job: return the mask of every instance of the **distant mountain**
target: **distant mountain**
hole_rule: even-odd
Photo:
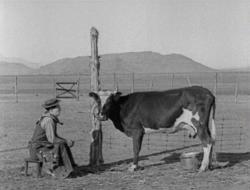
[[[30,68],[21,63],[12,63],[0,61],[0,75],[22,75],[29,74],[33,72],[33,69]]]
[[[221,71],[232,72],[250,72],[250,66],[246,67],[241,67],[233,68],[221,69]]]
[[[151,52],[131,52],[127,53],[111,54],[101,55],[100,58],[101,68],[101,72],[110,73],[116,72],[119,73],[129,72],[146,73],[157,73],[180,72],[210,72],[214,71],[214,70],[195,61],[187,57],[180,54],[160,55],[162,54]],[[89,64],[90,60],[89,56],[80,56],[78,57],[61,59],[41,67],[34,72],[40,74],[66,74],[89,73],[90,71]]]
[[[72,74],[85,73],[89,73],[89,57],[85,56],[78,56],[80,57],[71,58],[67,58],[61,59],[44,66],[42,66],[38,69],[35,72],[38,74]]]
[[[129,53],[109,54],[101,55],[100,58],[101,68],[101,72],[106,73],[129,73],[133,72],[138,73],[155,73],[198,72],[212,72],[216,70],[210,68],[199,63],[185,56],[180,54],[176,54],[162,55],[158,53],[150,52],[127,52]],[[64,58],[56,61],[49,64],[36,69],[29,67],[27,63],[22,63],[22,59],[13,60],[13,62],[8,62],[12,60],[8,58],[8,61],[0,61],[0,75],[11,75],[34,74],[68,74],[89,73],[90,71],[89,65],[90,61],[90,56],[78,56],[80,57],[68,58]]]
[[[41,66],[39,65],[41,64],[32,62],[22,59],[23,58],[11,57],[6,57],[0,54],[0,62],[2,62],[7,63],[5,62],[12,63],[20,63],[25,65],[31,68],[38,68]]]

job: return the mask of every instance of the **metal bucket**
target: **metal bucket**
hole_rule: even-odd
[[[182,153],[180,157],[181,164],[184,169],[191,170],[196,170],[198,168],[199,164],[198,158],[197,157],[199,153],[200,152],[190,152],[188,153]]]

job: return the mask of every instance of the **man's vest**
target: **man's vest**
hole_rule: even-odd
[[[39,158],[37,156],[38,151],[39,153],[40,148],[50,149],[53,148],[53,144],[49,142],[47,138],[45,129],[42,128],[41,125],[42,120],[46,117],[48,117],[52,119],[55,125],[55,129],[54,130],[56,136],[56,127],[57,123],[60,123],[57,117],[54,116],[49,114],[44,114],[36,123],[35,129],[33,135],[31,139],[31,141],[29,141],[29,145],[30,157],[35,159]]]
[[[41,124],[42,120],[46,117],[48,117],[52,119],[56,127],[57,124],[58,123],[60,123],[57,117],[54,116],[49,114],[46,114],[42,116],[36,123],[35,129],[32,137],[31,142],[37,143],[40,142],[44,142],[48,141],[46,134],[45,128],[44,130],[41,126]],[[55,126],[55,136],[57,133],[56,128]]]

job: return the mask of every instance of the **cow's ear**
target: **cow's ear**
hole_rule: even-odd
[[[114,101],[118,101],[122,93],[121,92],[117,92],[113,95]]]
[[[95,101],[99,101],[100,97],[99,99],[99,95],[94,92],[90,92],[89,94],[89,98],[90,97],[94,98]]]

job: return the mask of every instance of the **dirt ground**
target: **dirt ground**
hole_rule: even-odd
[[[216,168],[200,174],[197,171],[185,170],[180,163],[179,157],[182,152],[201,151],[201,147],[196,144],[198,141],[192,144],[188,141],[178,140],[182,136],[178,136],[167,142],[164,136],[145,137],[143,143],[140,165],[142,169],[132,173],[127,170],[131,163],[132,153],[131,140],[118,131],[114,129],[110,123],[104,125],[103,129],[104,135],[103,153],[105,164],[99,168],[92,168],[88,167],[90,137],[88,132],[91,130],[89,112],[88,114],[89,102],[87,98],[82,98],[80,102],[74,101],[63,101],[61,119],[64,124],[58,131],[63,137],[76,140],[76,143],[72,150],[76,161],[80,166],[76,171],[72,178],[66,179],[52,178],[46,174],[40,179],[35,177],[36,169],[32,164],[29,169],[29,176],[23,176],[24,158],[28,157],[28,152],[25,148],[32,134],[35,122],[39,117],[42,112],[41,104],[43,100],[42,97],[40,101],[30,101],[17,103],[5,102],[0,103],[1,112],[0,131],[0,189],[35,189],[40,190],[47,189],[56,190],[71,189],[75,190],[92,189],[102,189],[106,190],[117,189],[163,189],[168,190],[209,189],[250,190],[250,147],[248,118],[250,111],[250,104],[242,103],[235,105],[218,103],[217,108],[217,124],[221,126],[223,122],[225,126],[238,125],[243,127],[243,136],[238,147],[238,140],[239,136],[231,136],[231,141],[222,141],[228,145],[220,144],[220,133],[218,136],[218,146],[215,148],[219,161],[229,161],[229,165],[223,168]],[[239,134],[237,129],[234,133]]]
[[[150,159],[145,161],[141,161],[141,165],[145,167],[144,169],[132,173],[127,170],[128,165],[126,162],[119,165],[114,165],[114,164],[103,166],[99,172],[84,166],[80,166],[78,177],[67,179],[55,179],[45,175],[43,178],[36,179],[34,175],[34,167],[31,171],[33,174],[27,177],[23,176],[20,172],[21,168],[19,167],[0,171],[1,180],[0,178],[1,189],[38,189],[36,190],[51,189],[79,190],[82,189],[102,189],[106,190],[115,189],[163,189],[167,190],[190,189],[197,189],[201,190],[205,189],[230,190],[246,190],[250,189],[250,168],[249,153],[248,156],[248,160],[235,163],[231,163],[231,165],[225,168],[219,168],[199,174],[197,172],[193,171],[184,170],[178,161],[172,163],[168,161],[167,157],[159,160],[157,162]]]

